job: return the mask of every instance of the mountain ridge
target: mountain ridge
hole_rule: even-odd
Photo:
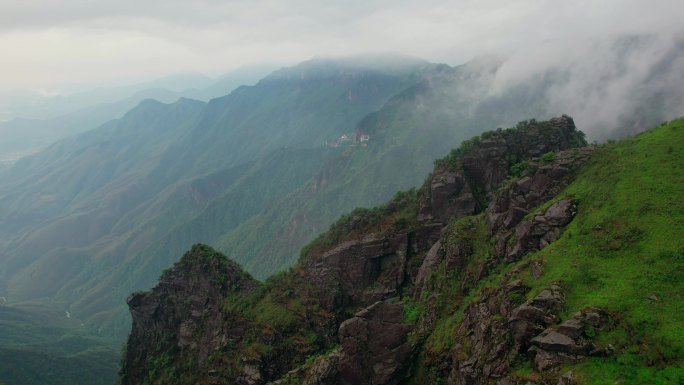
[[[238,266],[210,271],[184,268],[194,253],[229,261],[207,246],[195,245],[151,291],[128,297],[134,324],[121,372],[120,384],[188,383],[217,384],[386,384],[409,383],[488,384],[494,381],[507,384],[596,384],[608,381],[648,381],[664,384],[684,380],[679,333],[672,334],[684,320],[679,316],[640,311],[656,306],[681,307],[682,299],[675,294],[682,284],[667,274],[652,281],[650,274],[677,258],[676,236],[683,228],[667,224],[684,218],[680,201],[675,208],[672,194],[684,183],[681,170],[660,166],[682,162],[681,141],[684,120],[678,120],[617,143],[589,147],[568,116],[546,122],[523,122],[514,129],[490,131],[470,140],[439,161],[421,189],[399,193],[383,207],[353,210],[303,250],[298,264],[289,271],[270,278],[264,283],[235,284],[235,278],[219,279],[213,287],[231,288],[215,297],[211,290],[193,291],[188,286],[225,276],[245,276]],[[615,203],[628,198],[634,188],[649,192],[639,197],[650,209],[643,222],[636,221],[645,212],[632,202],[615,212]],[[634,266],[618,271],[596,269],[622,263],[627,258]],[[171,294],[166,276],[186,280]],[[624,277],[648,292],[621,287]],[[651,179],[649,173],[655,169],[671,178]],[[676,218],[668,219],[661,210],[667,206]],[[648,242],[655,249],[645,250],[640,242]],[[633,185],[634,177],[642,179],[643,186]],[[616,301],[617,290],[625,297]]]

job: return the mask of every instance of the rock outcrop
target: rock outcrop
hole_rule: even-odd
[[[137,385],[152,372],[161,373],[165,366],[172,366],[176,361],[189,360],[195,366],[205,368],[207,377],[221,377],[221,367],[211,368],[205,365],[210,354],[224,347],[240,343],[250,322],[238,315],[222,310],[222,300],[233,293],[247,294],[255,289],[256,282],[236,264],[206,246],[194,245],[173,268],[163,273],[157,286],[148,292],[133,293],[127,300],[133,320],[122,371],[121,385]],[[167,361],[161,361],[158,357],[166,357]]]
[[[351,304],[365,304],[372,303],[396,294],[398,289],[404,282],[406,275],[406,263],[409,244],[409,233],[396,233],[388,232],[367,234],[359,238],[346,241],[339,244],[325,253],[306,267],[307,279],[311,280],[313,290],[312,295],[316,297],[321,307],[332,311]]]
[[[518,356],[529,356],[538,371],[543,373],[564,363],[576,362],[587,356],[609,354],[609,351],[597,350],[591,340],[599,330],[606,329],[610,322],[608,315],[602,310],[593,308],[584,310],[559,324],[560,320],[558,314],[565,301],[562,288],[554,284],[526,302],[516,306],[514,298],[530,290],[519,281],[504,282],[500,288],[483,292],[479,301],[467,308],[457,333],[457,342],[452,350],[452,369],[448,379],[448,384],[459,385],[489,384],[491,380],[509,381],[511,362]]]
[[[342,345],[342,355],[339,365],[340,376],[343,381],[350,384],[362,384],[375,385],[396,383],[396,376],[399,371],[404,368],[413,348],[406,338],[413,327],[403,322],[404,317],[403,304],[397,303],[378,302],[358,312],[354,317],[342,322],[339,331],[340,341]]]
[[[565,115],[546,122],[521,122],[515,130],[497,131],[483,136],[475,141],[468,142],[458,150],[453,152],[438,166],[426,186],[426,194],[422,200],[418,218],[420,221],[433,220],[444,224],[451,218],[474,214],[488,202],[492,195],[510,175],[511,166],[537,158],[542,154],[586,145],[582,134],[576,130],[573,120]],[[567,176],[579,158],[569,154],[567,160],[562,152],[553,167],[540,167],[538,181],[527,187],[544,188],[543,184],[549,180]]]
[[[426,332],[435,327],[435,315],[440,293],[429,293],[430,280],[442,265],[443,271],[461,279],[460,292],[465,295],[501,263],[516,260],[555,241],[577,211],[572,199],[562,199],[537,212],[532,211],[556,195],[570,180],[575,170],[592,155],[584,140],[568,116],[545,122],[523,122],[515,129],[493,131],[468,142],[441,161],[420,190],[402,195],[379,209],[356,211],[306,248],[298,265],[290,272],[268,282],[263,288],[226,259],[210,257],[207,248],[196,246],[148,293],[132,295],[128,302],[134,319],[121,384],[143,383],[153,373],[159,373],[160,357],[171,356],[169,366],[194,357],[187,379],[205,384],[312,384],[376,385],[404,383]],[[463,312],[448,359],[440,367],[451,384],[485,384],[493,380],[507,380],[513,357],[521,355],[535,361],[540,371],[594,352],[588,333],[572,331],[578,323],[584,329],[595,316],[585,312],[559,326],[558,313],[564,302],[562,289],[554,284],[528,301],[522,300],[531,289],[508,275],[497,288],[484,288]],[[450,226],[460,218],[483,212],[487,206],[485,231],[496,241],[496,247],[475,245],[476,227],[472,217],[463,219],[461,229]],[[406,321],[405,303],[423,303],[421,319]],[[473,261],[477,247],[492,247],[483,260]],[[542,265],[528,263],[533,276],[541,275]],[[257,310],[236,311],[254,305]]]
[[[531,215],[530,211],[557,195],[572,179],[575,171],[587,162],[594,150],[593,146],[562,151],[555,154],[552,160],[531,162],[525,165],[527,169],[521,177],[503,188],[495,194],[486,211],[486,216],[488,227],[497,240],[496,255],[512,261],[527,253],[544,247],[559,237],[561,229],[573,218],[576,212],[574,204],[569,198],[556,203],[542,213],[537,213],[531,218],[521,223],[525,217]]]
[[[594,355],[603,355],[610,354],[610,347],[606,350],[598,350],[591,340],[599,330],[606,329],[610,324],[610,320],[606,312],[600,309],[590,308],[577,313],[557,326],[548,328],[530,340],[531,350],[535,355],[534,361],[536,369],[542,372],[565,363],[576,362],[587,356]]]
[[[561,231],[574,217],[577,211],[575,203],[568,199],[564,199],[552,204],[549,208],[542,212],[537,213],[531,218],[521,221],[516,227],[512,235],[513,244],[505,249],[511,249],[505,253],[505,261],[510,262],[517,260],[525,254],[542,249],[559,238]]]

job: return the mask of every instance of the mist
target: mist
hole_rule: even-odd
[[[115,85],[124,82],[138,82],[182,71],[196,71],[211,75],[217,75],[245,65],[268,62],[293,64],[317,55],[351,55],[363,52],[394,51],[422,58],[429,61],[458,65],[478,55],[496,53],[506,55],[545,43],[573,48],[586,39],[624,35],[663,34],[681,30],[684,9],[677,0],[644,1],[640,0],[578,1],[562,3],[547,0],[487,1],[385,1],[312,2],[304,0],[274,1],[270,0],[218,2],[207,0],[189,2],[175,1],[101,1],[96,4],[86,1],[41,1],[4,3],[0,21],[0,45],[4,58],[0,63],[0,89],[29,89],[51,95],[74,86]],[[535,67],[544,63],[529,63]]]
[[[572,114],[581,127],[600,140],[623,124],[635,132],[659,119],[666,120],[682,114],[682,41],[684,9],[678,1],[576,1],[568,3],[541,0],[491,1],[353,1],[342,4],[299,0],[208,2],[161,2],[103,1],[96,5],[85,1],[42,1],[5,4],[0,19],[0,49],[5,57],[0,63],[0,118],[6,120],[16,117],[39,118],[26,112],[43,101],[103,86],[111,87],[148,81],[173,74],[191,71],[216,76],[237,68],[266,62],[292,65],[315,56],[344,56],[391,51],[433,62],[457,66],[479,57],[502,57],[499,69],[487,75],[472,97],[495,98],[522,84],[541,81],[545,108],[543,115]],[[645,118],[641,120],[630,117],[637,108]]]
[[[578,126],[587,132],[590,138],[602,139],[636,133],[662,121],[667,121],[684,114],[684,40],[681,35],[672,34],[638,35],[599,39],[591,39],[559,42],[521,49],[504,61],[491,80],[489,96],[501,95],[516,86],[537,80],[544,82],[543,97],[547,116],[567,113],[574,117]]]

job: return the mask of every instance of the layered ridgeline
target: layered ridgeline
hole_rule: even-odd
[[[431,169],[433,161],[467,138],[493,127],[507,126],[531,116],[542,118],[560,114],[548,102],[568,85],[565,71],[550,72],[503,89],[494,87],[506,65],[496,60],[479,59],[455,68],[404,57],[379,55],[370,57],[334,60],[316,59],[274,73],[252,87],[242,87],[224,97],[205,103],[184,99],[169,105],[151,101],[144,102],[121,119],[59,143],[0,172],[0,295],[4,310],[22,310],[42,320],[54,320],[59,331],[68,314],[68,326],[84,324],[83,328],[123,339],[130,323],[124,303],[128,292],[153,286],[160,270],[172,265],[189,246],[198,242],[210,244],[234,258],[260,279],[294,264],[300,248],[343,214],[356,206],[374,206],[389,199],[395,191],[417,186]],[[668,113],[634,113],[634,121],[660,119]],[[611,126],[599,125],[592,137],[612,135]],[[595,86],[607,90],[614,79],[609,76]],[[679,51],[669,57],[676,63]],[[659,71],[650,78],[661,79]],[[118,346],[116,339],[106,347]],[[679,99],[667,96],[674,104]]]
[[[684,58],[684,40],[679,39],[666,49],[656,37],[632,36],[601,43],[593,42],[575,53],[565,52],[567,60],[558,60],[557,55],[549,55],[550,65],[541,69],[530,65],[528,56],[522,55],[505,60],[488,57],[479,58],[459,67],[440,66],[428,74],[418,83],[394,96],[379,110],[366,116],[356,127],[357,133],[370,135],[369,151],[343,153],[323,168],[312,181],[218,239],[212,245],[234,258],[245,268],[259,278],[263,278],[295,262],[300,247],[326,228],[340,215],[358,206],[372,206],[384,201],[395,191],[417,186],[432,166],[432,160],[445,154],[463,140],[493,127],[506,127],[531,116],[543,120],[569,111],[587,132],[590,141],[622,137],[678,116],[684,103],[684,80],[681,69]]]
[[[159,270],[172,264],[176,258],[161,251],[153,253],[148,249],[162,243],[171,251],[182,250],[197,241],[208,242],[309,180],[326,160],[338,151],[324,146],[325,141],[352,129],[356,121],[378,107],[407,84],[426,63],[407,59],[404,65],[386,71],[338,62],[316,61],[274,73],[252,87],[242,87],[225,97],[206,103],[184,99],[169,105],[150,100],[143,103],[123,117],[97,129],[55,144],[37,155],[23,159],[3,174],[0,190],[2,270],[0,289],[10,304],[47,298],[59,301],[77,317],[95,317],[119,304],[131,287],[148,287],[155,280]],[[212,219],[166,240],[164,236],[206,212],[212,215]]]
[[[382,207],[352,211],[305,248],[294,268],[261,284],[216,250],[196,244],[174,267],[164,272],[154,290],[132,294],[128,301],[134,321],[123,359],[120,384],[314,384],[490,384],[681,383],[684,379],[682,290],[684,211],[679,194],[684,187],[684,119],[677,120],[624,141],[589,147],[568,116],[545,122],[525,122],[513,129],[492,131],[470,140],[438,162],[421,189],[400,193]]]
[[[316,60],[276,72],[252,87],[242,87],[225,97],[206,103],[185,99],[169,105],[147,100],[121,118],[91,131],[57,143],[42,152],[19,161],[9,169],[0,169],[0,312],[21,311],[51,327],[50,335],[81,333],[92,331],[117,338],[100,345],[110,350],[109,380],[115,379],[118,350],[130,323],[125,306],[125,298],[132,289],[151,287],[160,270],[172,264],[180,253],[195,242],[209,242],[311,179],[328,160],[344,149],[327,147],[325,142],[352,131],[355,123],[399,91],[416,82],[432,66],[416,59],[394,57],[388,65],[365,65],[357,60]],[[35,347],[25,339],[36,323],[23,324],[10,314],[2,325],[3,333],[17,338],[2,345],[2,349],[25,346],[27,352]],[[34,373],[43,373],[34,361],[0,362],[0,373],[17,368]],[[55,355],[55,361],[76,353],[56,338],[57,349],[40,351]],[[207,218],[206,223],[173,233],[185,223],[193,223],[194,218]],[[60,383],[60,376],[51,376],[50,384]],[[92,372],[82,378],[104,378]],[[6,383],[19,377],[0,377]],[[95,344],[78,351],[83,354]],[[77,383],[67,378],[62,383]]]
[[[20,93],[0,94],[0,135],[3,139],[0,143],[0,166],[15,161],[21,157],[38,151],[63,138],[95,128],[113,119],[121,117],[145,99],[154,99],[168,104],[182,97],[205,101],[225,95],[242,85],[255,83],[271,71],[265,66],[253,66],[239,69],[214,79],[197,74],[179,74],[136,85],[111,88],[103,88],[66,95],[49,96]]]

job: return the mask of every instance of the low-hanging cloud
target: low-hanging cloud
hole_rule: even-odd
[[[657,33],[679,29],[684,15],[684,9],[677,0],[622,0],[561,2],[549,0],[462,0],[427,0],[419,2],[406,0],[352,0],[343,2],[298,0],[201,0],[195,1],[165,0],[136,1],[128,0],[30,0],[3,4],[0,16],[0,45],[4,58],[0,63],[0,88],[54,88],[66,83],[101,83],[151,77],[184,70],[219,73],[246,64],[265,62],[294,63],[316,55],[343,55],[374,51],[398,51],[432,61],[458,64],[482,53],[510,53],[525,47],[549,41],[571,42],[575,40],[606,35]]]
[[[575,117],[577,124],[595,139],[638,132],[662,121],[684,115],[684,36],[670,33],[631,35],[569,41],[564,44],[547,44],[520,49],[503,63],[491,80],[489,95],[495,97],[503,94],[517,85],[529,83],[535,78],[544,84],[541,89],[547,115],[567,113]]]

